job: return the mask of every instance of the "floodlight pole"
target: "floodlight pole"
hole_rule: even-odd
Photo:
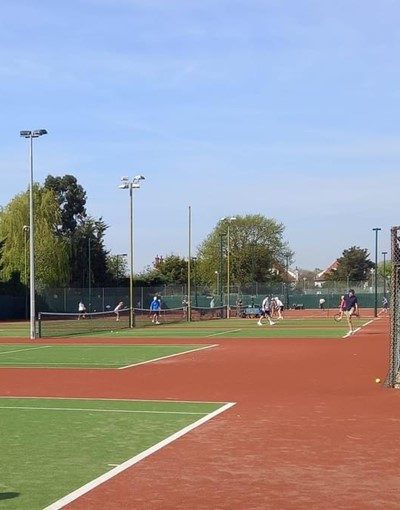
[[[192,215],[191,206],[188,206],[188,264],[187,287],[187,315],[186,319],[189,323],[191,320],[191,309],[192,305],[191,292],[191,255],[192,233]]]
[[[383,257],[383,269],[384,287],[384,296],[386,299],[386,256],[388,252],[387,251],[383,251],[382,253]]]
[[[89,300],[88,305],[89,312],[91,312],[91,302],[92,298],[91,293],[91,236],[91,232],[89,232],[88,241],[88,302]]]
[[[28,243],[28,236],[29,228],[28,224],[23,226],[24,236],[24,271],[25,293],[25,319],[28,319],[28,289],[27,270],[27,266],[28,264],[27,259],[28,255],[27,251]]]
[[[34,214],[33,191],[33,138],[37,138],[47,133],[46,129],[41,129],[37,130],[30,130],[20,131],[20,136],[29,139],[29,156],[30,162],[29,195],[29,238],[30,260],[30,340],[36,340],[35,309],[35,264],[34,257],[35,259],[34,244]]]
[[[219,282],[219,286],[220,302],[220,306],[223,306],[223,255],[223,237],[227,234],[223,233],[219,234],[220,240],[220,261]]]
[[[122,184],[118,187],[121,189],[129,189],[130,205],[130,289],[129,293],[130,313],[130,327],[134,327],[134,288],[133,284],[134,272],[134,206],[133,202],[134,198],[133,189],[140,189],[140,180],[144,180],[145,176],[139,175],[134,177],[130,180],[126,177],[121,178]]]
[[[377,292],[378,282],[378,232],[382,229],[377,227],[372,229],[375,233],[375,263],[374,284],[374,317],[377,317],[378,300],[377,298],[378,290]]]
[[[286,262],[286,288],[285,286],[286,294],[286,309],[289,309],[289,259],[290,255],[287,253],[285,254]]]
[[[237,217],[225,217],[220,220],[223,221],[227,221],[227,318],[230,318],[230,224],[232,221],[236,221]]]

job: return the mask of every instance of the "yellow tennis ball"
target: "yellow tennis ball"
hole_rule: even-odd
[[[380,382],[381,384],[381,379],[380,378],[376,378],[375,381],[375,382],[379,384]]]

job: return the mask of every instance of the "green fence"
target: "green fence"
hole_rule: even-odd
[[[242,287],[231,286],[229,298],[231,307],[235,307],[239,300],[245,305],[260,305],[265,296],[279,297],[286,307],[291,308],[298,306],[307,309],[315,309],[319,308],[320,299],[325,299],[324,308],[335,308],[339,306],[340,298],[346,291],[346,284],[335,282],[328,288],[298,289],[281,283],[270,286],[256,283]],[[40,290],[36,296],[36,306],[37,312],[78,312],[78,301],[83,301],[90,312],[111,310],[121,301],[129,307],[129,287],[103,287],[101,288],[55,288]],[[148,308],[154,295],[160,296],[163,308],[177,308],[182,307],[182,301],[187,295],[187,287],[183,285],[162,285],[158,286],[135,287],[133,305],[138,308]],[[0,320],[25,319],[29,317],[29,297],[25,291],[20,291],[15,295],[6,290],[0,293]],[[191,293],[191,302],[193,306],[204,307],[227,305],[227,293],[216,294],[214,289],[204,286],[192,286]],[[360,308],[369,308],[374,307],[375,294],[374,289],[363,284],[358,286],[352,285],[359,299]],[[382,305],[383,293],[383,288],[381,284],[378,288],[378,307]]]

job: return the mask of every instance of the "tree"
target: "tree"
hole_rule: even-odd
[[[33,190],[34,200],[35,254],[35,275],[38,282],[47,285],[58,285],[65,284],[69,278],[69,247],[67,242],[55,234],[56,228],[60,221],[60,212],[54,192],[35,184]],[[17,195],[0,213],[0,239],[3,244],[1,278],[8,280],[13,273],[19,273],[22,281],[26,284],[29,278],[28,250],[29,246],[28,240],[29,232],[28,228],[29,220],[28,192]]]
[[[363,249],[357,246],[353,246],[343,251],[342,256],[337,259],[337,269],[332,271],[327,278],[329,280],[362,282],[367,280],[371,270],[375,265],[369,258],[369,253],[367,249]]]
[[[75,176],[66,174],[64,177],[48,175],[44,183],[44,187],[53,191],[57,199],[60,209],[60,225],[56,228],[60,234],[69,237],[74,232],[78,225],[87,215],[85,206],[86,204],[86,193],[81,185],[78,184]]]
[[[161,258],[155,267],[159,275],[163,279],[165,283],[175,283],[184,284],[187,282],[188,268],[188,264],[186,260],[178,255],[171,254],[165,257]]]
[[[230,279],[233,284],[245,284],[255,281],[264,282],[282,280],[286,263],[286,254],[291,259],[293,255],[283,238],[284,226],[276,221],[258,214],[242,216],[237,215],[235,221],[231,221],[229,230],[230,252]],[[227,235],[227,223],[221,219],[210,234],[199,247],[197,255],[198,263],[198,277],[201,282],[213,285],[216,271],[226,277]]]
[[[112,280],[118,285],[121,280],[125,280],[127,274],[128,268],[126,256],[110,254],[106,256],[107,271]]]
[[[107,264],[107,259],[108,253],[104,246],[104,236],[105,232],[108,227],[102,219],[96,219],[92,217],[87,217],[78,224],[71,238],[72,247],[71,262],[71,286],[82,287],[95,286],[107,285],[111,279],[111,275],[108,273]]]

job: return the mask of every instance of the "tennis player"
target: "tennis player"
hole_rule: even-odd
[[[259,319],[257,323],[258,326],[262,326],[262,318],[266,318],[271,326],[275,324],[276,323],[272,321],[271,316],[271,306],[269,297],[268,296],[264,298],[264,299],[261,306],[261,314]]]
[[[86,307],[82,301],[80,301],[78,305],[78,320],[80,320],[82,318],[86,318]]]
[[[283,319],[283,314],[284,306],[282,301],[277,297],[274,298],[277,313],[278,315],[278,319]]]
[[[124,304],[121,300],[114,309],[114,311],[116,314],[116,321],[119,321],[119,313],[120,311],[123,307]]]
[[[159,324],[160,324],[159,319],[161,308],[161,303],[158,297],[154,296],[153,300],[150,305],[150,313],[152,317],[152,323]]]
[[[352,335],[356,330],[354,330],[352,320],[353,315],[358,314],[358,300],[353,289],[349,289],[349,293],[344,296],[344,300],[345,310],[344,310],[349,328],[348,333],[342,338],[345,338]]]

